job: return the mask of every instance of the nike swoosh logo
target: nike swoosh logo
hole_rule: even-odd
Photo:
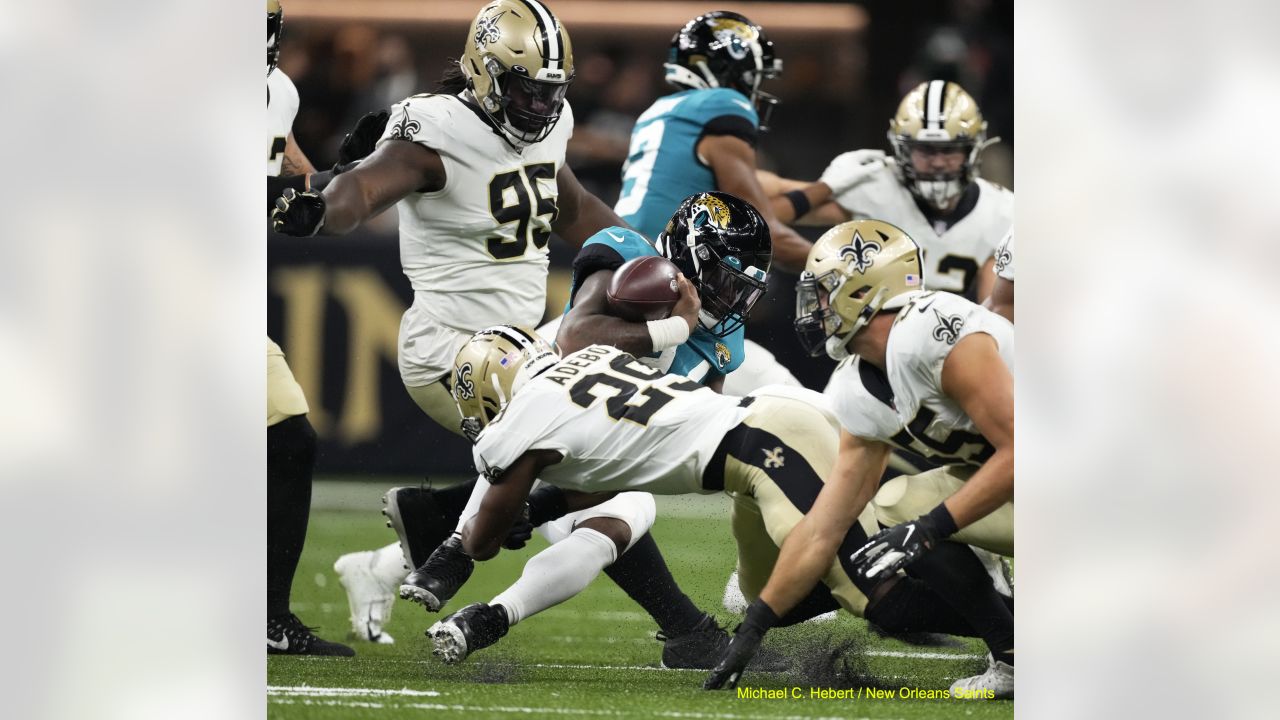
[[[934,300],[932,298],[928,303],[918,308],[918,312],[923,313],[933,304]]]
[[[914,525],[909,526],[907,537],[906,535],[903,542],[904,547],[910,539],[914,532],[916,526]]]
[[[289,648],[289,639],[287,635],[284,635],[280,641],[274,641],[268,637],[267,642],[268,646],[274,649],[284,651]]]
[[[743,101],[737,100],[733,100],[734,103],[740,106],[749,111],[754,111],[754,108],[748,103]]]
[[[619,243],[625,243],[625,238],[616,235],[609,231],[606,231],[606,234],[616,242]]]

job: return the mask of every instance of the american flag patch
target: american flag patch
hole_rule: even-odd
[[[514,352],[504,356],[500,359],[499,363],[501,367],[506,367],[513,362],[514,362],[517,356]]]
[[[906,274],[904,279],[906,285],[911,286],[915,286],[920,284],[920,280],[919,276],[912,274]]]

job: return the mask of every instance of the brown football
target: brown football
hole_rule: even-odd
[[[660,256],[647,256],[633,259],[623,264],[614,273],[606,293],[609,310],[617,317],[634,322],[663,319],[668,317],[679,298],[677,279],[678,269],[672,262]]]

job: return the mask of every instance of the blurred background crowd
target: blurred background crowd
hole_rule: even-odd
[[[634,120],[657,98],[674,91],[663,83],[663,67],[673,34],[687,21],[711,9],[737,10],[764,27],[783,63],[783,75],[762,87],[781,99],[758,146],[758,166],[795,179],[814,180],[837,153],[858,148],[888,149],[885,135],[890,117],[907,90],[931,78],[960,82],[978,101],[989,124],[988,136],[1003,139],[983,154],[982,175],[1013,189],[1013,0],[916,0],[912,2],[648,2],[552,0],[549,4],[571,33],[577,74],[568,96],[576,121],[567,161],[584,185],[611,206],[616,201]],[[395,212],[393,208],[347,237],[310,241],[271,236],[269,247],[268,332],[281,343],[313,409],[310,416],[322,439],[320,467],[331,473],[470,472],[470,458],[459,443],[439,442],[442,454],[425,459],[420,448],[445,432],[424,421],[402,389],[395,367],[398,317],[413,297],[399,267]],[[296,141],[319,168],[333,163],[342,137],[361,115],[434,88],[449,62],[458,57],[480,0],[286,0],[280,65],[299,88],[300,108],[293,128]],[[747,335],[768,348],[808,387],[822,389],[834,365],[826,358],[809,358],[800,351],[792,327],[794,277],[772,272],[769,293],[752,314]],[[572,249],[553,241],[546,318],[557,316],[567,296]],[[801,233],[814,240],[824,228],[806,228]]]

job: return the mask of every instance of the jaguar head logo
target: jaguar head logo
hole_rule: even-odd
[[[731,353],[728,347],[724,343],[716,342],[714,350],[716,359],[720,367],[726,366],[731,360]]]
[[[874,256],[880,252],[882,247],[879,243],[863,239],[859,231],[855,230],[851,243],[840,248],[838,252],[841,258],[848,262],[852,263],[854,267],[859,273],[864,273],[872,265]]]

